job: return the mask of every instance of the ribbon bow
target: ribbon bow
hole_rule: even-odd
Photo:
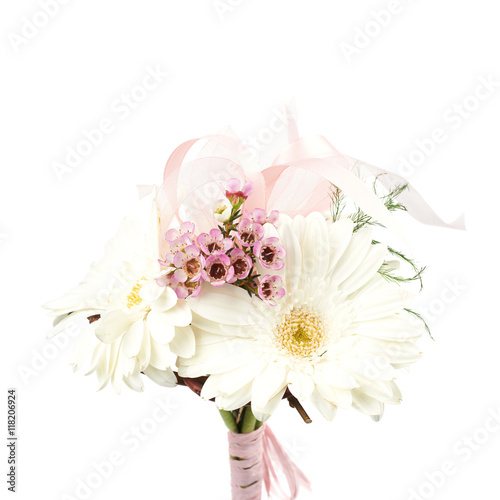
[[[181,220],[192,219],[201,231],[213,227],[212,204],[220,192],[219,183],[230,178],[238,178],[243,182],[250,181],[254,182],[254,192],[244,206],[250,210],[257,207],[268,210],[275,209],[292,217],[299,214],[306,215],[312,211],[326,211],[330,206],[332,184],[341,190],[365,212],[405,241],[405,237],[390,212],[370,188],[361,179],[365,177],[374,176],[389,190],[406,183],[409,187],[398,197],[413,218],[425,224],[465,230],[463,215],[452,223],[446,223],[435,213],[422,197],[403,177],[340,153],[321,135],[298,138],[296,120],[288,110],[288,143],[277,156],[270,167],[261,169],[256,163],[251,152],[235,135],[230,132],[193,139],[182,144],[174,150],[165,167],[163,184],[158,193],[157,199],[160,210],[163,231],[169,228],[175,219]],[[197,157],[189,161],[185,161],[196,147],[200,147]]]

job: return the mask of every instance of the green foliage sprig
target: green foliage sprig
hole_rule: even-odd
[[[384,262],[377,272],[385,279],[398,284],[415,281],[419,281],[421,291],[423,287],[422,275],[427,267],[421,267],[412,259],[408,257],[402,252],[389,246],[388,251],[398,261],[408,266],[412,269],[412,273],[408,276],[396,272],[397,266],[391,265],[390,261]],[[372,187],[374,192],[383,203],[387,210],[391,212],[402,211],[407,211],[406,207],[398,201],[398,197],[408,188],[408,184],[401,184],[397,185],[386,194],[380,195],[377,190],[377,186],[379,182],[379,175],[374,180]],[[354,211],[344,217],[351,219],[354,225],[353,232],[354,233],[367,226],[374,226],[385,227],[363,211],[356,204]],[[340,220],[345,212],[347,202],[347,198],[337,186],[332,186],[332,192],[331,217],[333,222]],[[419,313],[409,309],[405,309],[406,311],[422,321],[430,337],[432,338],[430,329],[425,320]],[[371,244],[380,244],[378,240],[373,240]]]

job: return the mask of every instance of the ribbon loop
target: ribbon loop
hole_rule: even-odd
[[[174,150],[165,167],[164,180],[157,197],[162,221],[162,230],[169,227],[176,218],[182,220],[187,218],[205,228],[211,216],[212,204],[217,197],[208,185],[216,183],[216,179],[222,182],[232,177],[238,177],[243,182],[250,180],[254,183],[254,192],[244,205],[249,210],[258,207],[269,211],[275,209],[291,216],[306,215],[313,210],[324,211],[328,209],[332,184],[344,192],[365,212],[394,233],[405,243],[405,238],[391,213],[368,185],[363,182],[363,177],[376,176],[389,191],[400,184],[408,184],[408,188],[400,194],[400,199],[411,216],[424,224],[465,230],[463,215],[451,224],[444,222],[431,208],[422,197],[403,177],[340,153],[321,135],[299,138],[296,122],[289,109],[287,113],[289,142],[276,157],[272,165],[260,171],[247,147],[231,133],[211,135],[187,141]],[[186,156],[201,141],[206,141],[195,160],[185,162]],[[202,187],[212,195],[206,197],[199,192]],[[184,211],[181,218],[181,207]]]

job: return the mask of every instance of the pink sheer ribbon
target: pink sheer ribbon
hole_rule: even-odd
[[[248,434],[228,433],[231,474],[232,496],[233,500],[261,500],[263,482],[268,495],[276,493],[284,500],[292,500],[296,499],[301,486],[310,489],[310,483],[304,474],[290,458],[269,427],[264,423],[260,428]],[[276,469],[280,470],[285,476],[289,489],[289,494],[285,493],[279,484]]]
[[[211,135],[185,142],[174,151],[166,164],[163,184],[157,196],[162,222],[162,230],[170,226],[175,219],[186,219],[181,210],[203,230],[208,230],[213,223],[211,215],[211,206],[217,195],[208,189],[218,181],[225,181],[230,177],[237,177],[244,181],[251,180],[254,184],[254,192],[244,207],[250,210],[257,207],[269,210],[276,209],[291,216],[306,215],[312,211],[327,211],[330,205],[331,185],[335,185],[354,201],[360,208],[405,241],[404,236],[391,214],[369,186],[362,181],[363,177],[378,176],[381,183],[389,189],[407,182],[403,177],[340,153],[322,135],[298,138],[296,121],[289,114],[289,143],[281,151],[269,167],[262,169],[251,159],[251,153],[237,137],[227,134]],[[400,198],[411,216],[425,224],[460,229],[465,229],[463,215],[452,223],[446,223],[437,215],[413,187],[410,185]],[[196,145],[203,145],[196,158],[186,163],[186,158]]]

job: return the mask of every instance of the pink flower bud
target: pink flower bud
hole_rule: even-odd
[[[191,239],[193,238],[195,230],[195,224],[191,222],[183,222],[179,228],[173,228],[167,231],[165,235],[165,240],[169,243],[171,243],[186,235]]]
[[[263,225],[267,223],[274,224],[278,221],[279,217],[279,211],[274,210],[268,215],[266,211],[260,208],[256,208],[250,213],[245,210],[244,215],[245,217],[253,222]]]
[[[284,261],[286,254],[284,247],[279,243],[279,239],[275,237],[270,237],[265,240],[257,241],[253,248],[254,254],[265,268],[276,270],[281,270],[284,266]]]
[[[258,288],[258,294],[261,299],[265,301],[268,305],[277,306],[276,299],[281,299],[285,294],[285,289],[281,286],[283,282],[281,277],[274,275],[265,275],[260,281]]]
[[[197,241],[198,245],[205,255],[209,255],[217,251],[226,252],[233,247],[233,242],[230,238],[225,238],[219,228],[214,228],[208,233],[203,233],[198,236]]]
[[[231,264],[234,269],[234,275],[230,282],[233,282],[247,278],[252,268],[253,263],[251,258],[242,250],[238,248],[231,250],[230,256]]]
[[[246,183],[242,183],[238,178],[232,178],[227,181],[226,185],[226,189],[225,196],[233,205],[237,205],[249,197],[253,191],[253,183],[250,182]]]
[[[252,246],[258,241],[263,238],[264,234],[263,228],[260,224],[253,222],[249,219],[244,218],[240,220],[237,228],[238,232],[237,237],[240,243],[244,246]]]
[[[206,281],[210,282],[213,286],[221,286],[232,279],[234,275],[234,270],[229,257],[224,252],[216,251],[206,259],[205,268],[202,272],[202,278]]]

